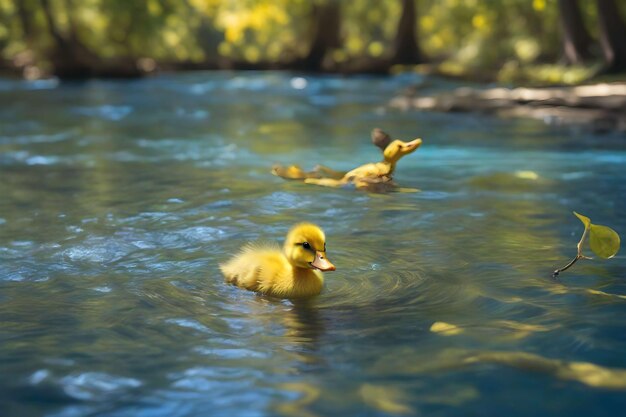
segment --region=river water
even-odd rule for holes
[[[573,258],[583,226],[570,212],[577,211],[626,235],[626,146],[623,136],[594,134],[538,121],[498,119],[480,115],[428,113],[387,109],[387,100],[420,77],[356,78],[298,76],[281,73],[216,73],[171,74],[135,81],[67,83],[0,80],[0,411],[1,416],[304,416],[377,416],[400,415],[457,416],[616,416],[626,407],[626,256],[581,261],[555,281],[549,273]],[[327,274],[323,294],[305,302],[275,301],[225,284],[217,267],[250,240],[282,241],[289,227],[300,220],[318,223],[327,233],[328,256],[338,270]],[[399,162],[395,179],[401,186],[422,190],[414,193],[370,194],[351,189],[331,189],[286,181],[269,174],[272,163],[297,163],[308,169],[318,163],[345,170],[381,157],[368,138],[372,127],[380,127],[400,139],[424,138],[423,147]],[[425,86],[431,90],[453,88],[453,83],[432,79]]]

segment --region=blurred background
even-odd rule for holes
[[[501,1],[453,0],[340,1],[270,0],[0,0],[0,68],[32,79],[55,75],[67,78],[99,76],[106,77],[134,77],[157,70],[212,69],[287,69],[349,73],[386,73],[402,65],[421,65],[421,70],[490,81],[548,83],[576,83],[600,74],[626,71],[626,29],[624,23],[626,2],[614,0],[505,0]]]

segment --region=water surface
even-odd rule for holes
[[[576,210],[625,234],[626,181],[624,137],[592,134],[533,121],[496,119],[478,115],[407,112],[386,109],[385,101],[418,78],[407,76],[384,78],[301,77],[282,73],[192,73],[132,81],[69,83],[0,81],[0,350],[0,406],[5,416],[326,416],[330,415],[529,416],[615,416],[626,407],[626,304],[625,257],[581,262],[555,282],[549,273],[572,258],[583,226],[570,212]],[[329,259],[337,266],[320,297],[301,303],[268,299],[224,284],[218,266],[248,240],[281,240],[290,226],[299,221],[315,221],[326,230]],[[268,173],[273,163],[324,164],[341,170],[381,158],[368,139],[371,128],[380,127],[402,140],[422,136],[425,145],[399,163],[396,179],[402,186],[421,189],[419,193],[369,194],[347,189],[329,189],[284,181]],[[429,89],[447,89],[453,85],[432,80]]]

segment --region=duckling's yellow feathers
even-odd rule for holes
[[[276,244],[263,242],[253,242],[246,245],[239,253],[226,263],[220,265],[221,270],[228,282],[250,290],[256,291],[258,286],[258,278],[261,273],[261,269],[266,270],[275,269],[282,266],[284,257]]]
[[[227,262],[219,266],[227,282],[249,290],[258,292],[273,296],[285,298],[293,298],[310,296],[319,294],[323,285],[322,274],[317,271],[309,270],[297,270],[292,266],[276,244],[260,243],[252,243],[245,246],[240,253]]]

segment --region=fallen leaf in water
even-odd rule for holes
[[[397,387],[390,387],[368,384],[364,384],[359,388],[359,393],[365,403],[369,406],[385,413],[402,414],[414,414],[414,410],[405,403],[407,395]]]
[[[459,334],[464,330],[455,325],[443,322],[436,322],[431,325],[430,331],[434,333],[443,334],[441,335],[449,336]]]
[[[536,172],[532,171],[516,171],[514,175],[518,178],[532,180],[538,180],[539,176]]]

